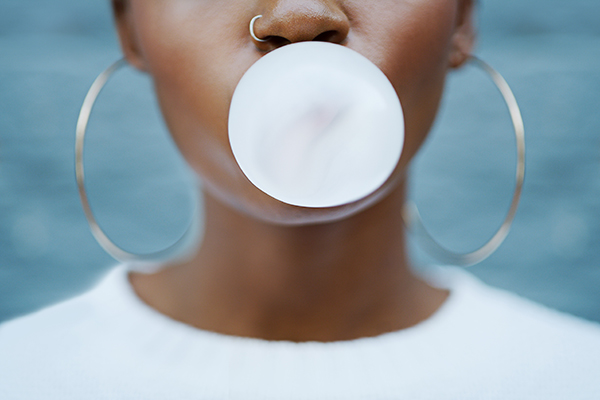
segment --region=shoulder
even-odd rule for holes
[[[500,332],[508,333],[520,331],[520,336],[527,337],[535,335],[539,339],[546,337],[571,335],[579,337],[587,337],[591,340],[600,340],[600,324],[558,311],[505,290],[489,286],[473,276],[460,270],[459,274],[464,274],[462,285],[466,300],[471,302],[470,307],[473,313],[478,313],[485,322],[498,328],[502,325],[506,327]]]
[[[452,321],[445,325],[443,332],[438,332],[442,343],[453,348],[445,351],[453,366],[476,377],[490,387],[497,385],[507,388],[510,384],[512,393],[523,393],[523,398],[592,398],[600,392],[600,324],[572,316],[549,308],[509,292],[486,285],[470,274],[452,268],[447,272],[455,287],[454,307],[452,311]]]
[[[39,398],[40,393],[35,391],[43,388],[46,398],[52,398],[52,390],[67,387],[75,388],[78,384],[76,377],[93,376],[92,368],[101,368],[102,364],[103,352],[117,331],[119,318],[112,308],[114,300],[111,295],[115,278],[114,274],[121,271],[112,271],[99,285],[88,292],[71,299],[23,317],[0,324],[0,398],[21,399]]]
[[[64,337],[66,333],[76,331],[96,322],[99,317],[106,313],[106,307],[110,302],[110,292],[113,288],[116,275],[122,273],[116,269],[112,271],[93,288],[87,292],[80,295],[30,314],[0,324],[0,348],[4,351],[8,351],[10,342],[14,343],[23,342],[55,340]]]
[[[456,268],[444,268],[441,272],[442,280],[447,281],[453,292],[449,300],[450,306],[454,308],[453,316],[456,325],[477,332],[491,335],[490,339],[511,338],[515,344],[529,342],[533,342],[540,346],[547,342],[568,338],[572,339],[563,342],[559,349],[569,346],[585,345],[588,341],[595,343],[600,343],[600,324],[570,315],[539,304],[510,292],[487,285],[471,274]],[[498,343],[506,342],[502,340]]]

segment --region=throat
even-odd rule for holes
[[[229,335],[274,340],[327,342],[370,337],[414,326],[432,315],[444,302],[449,293],[431,287],[414,275],[409,267],[404,246],[404,235],[398,201],[389,196],[375,206],[349,219],[330,224],[296,227],[250,224],[230,218],[219,220],[218,229],[206,231],[204,242],[196,257],[186,263],[172,266],[152,275],[132,274],[130,280],[135,291],[144,302],[169,317],[197,328]],[[216,216],[222,211],[209,208],[222,206],[207,199],[207,211]],[[394,208],[385,207],[388,201]]]

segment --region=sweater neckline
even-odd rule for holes
[[[110,298],[110,312],[126,315],[132,328],[154,329],[164,334],[183,335],[188,340],[227,346],[243,346],[267,348],[283,347],[300,350],[304,348],[335,348],[340,349],[351,347],[369,346],[375,343],[383,344],[387,342],[401,340],[409,341],[413,338],[422,338],[448,328],[456,323],[460,316],[462,305],[468,302],[467,295],[470,290],[464,290],[477,283],[476,279],[465,271],[455,267],[430,267],[425,271],[419,273],[431,286],[449,291],[449,296],[445,301],[430,317],[408,328],[373,336],[340,341],[324,342],[311,341],[305,342],[296,342],[281,340],[269,340],[257,338],[236,336],[201,329],[181,322],[161,313],[147,304],[137,296],[128,278],[131,268],[126,264],[121,264],[113,269],[90,295],[98,295],[105,301]]]

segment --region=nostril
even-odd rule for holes
[[[336,37],[339,35],[339,32],[334,30],[330,30],[322,33],[317,36],[313,39],[314,41],[331,42],[335,42]]]
[[[277,48],[283,46],[287,45],[291,43],[291,41],[283,37],[279,36],[269,36],[266,38],[270,44]]]

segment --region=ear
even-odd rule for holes
[[[475,13],[477,0],[458,0],[458,11],[455,31],[452,38],[449,60],[449,66],[454,69],[459,68],[468,60],[474,49],[476,37],[475,20]]]
[[[118,35],[120,43],[124,56],[130,65],[142,71],[147,71],[145,60],[141,52],[136,35],[130,2],[129,0],[112,0],[112,6]]]

